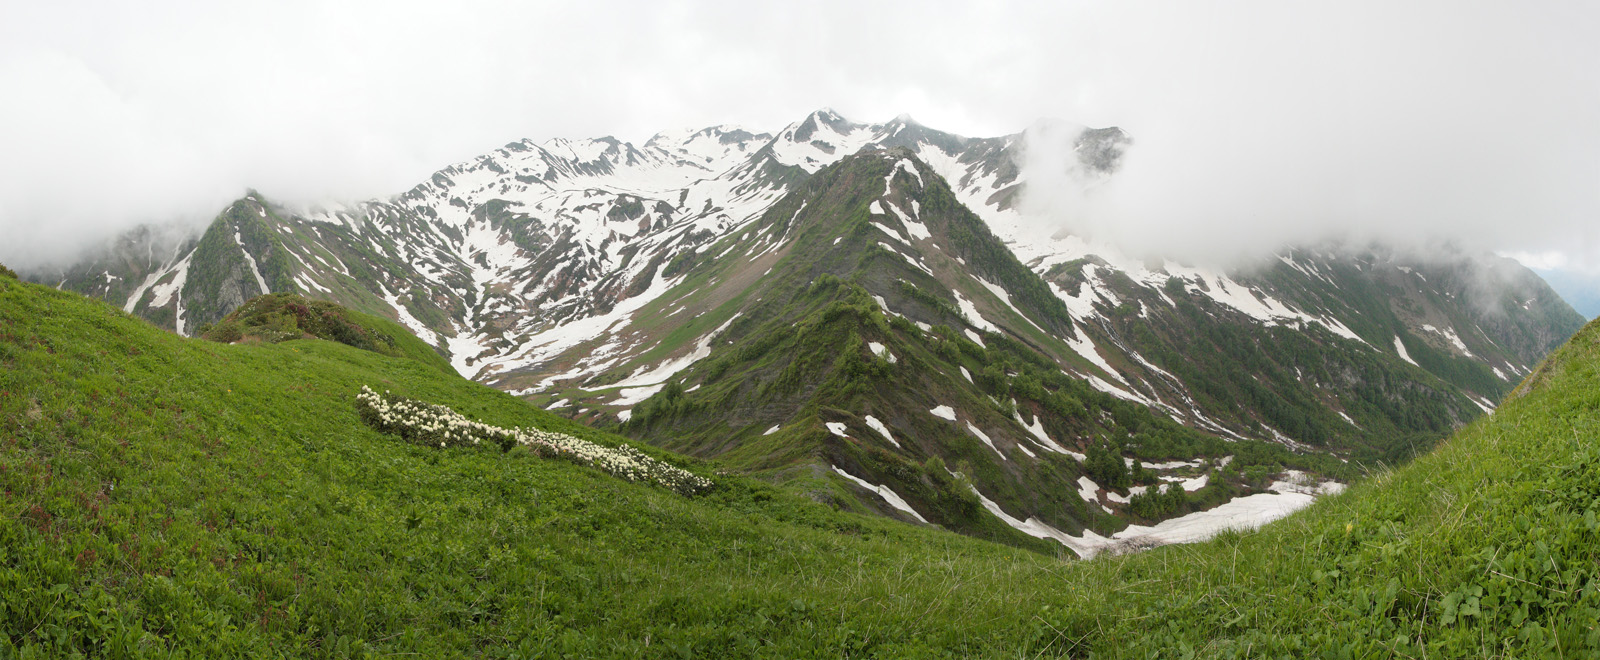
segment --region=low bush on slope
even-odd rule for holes
[[[0,278],[0,657],[882,657],[1594,657],[1598,654],[1600,453],[1594,441],[1600,398],[1600,330],[1590,327],[1548,362],[1534,388],[1411,465],[1374,478],[1261,532],[1087,562],[1063,561],[924,528],[837,513],[742,478],[718,477],[719,487],[695,498],[613,477],[592,468],[484,447],[423,448],[363,425],[353,399],[363,382],[455,410],[488,425],[541,428],[612,446],[619,441],[421,364],[318,340],[235,346],[181,339],[78,296]]]
[[[315,338],[328,340],[395,357],[405,357],[417,360],[450,374],[456,373],[449,362],[407,330],[392,322],[348,309],[332,302],[307,299],[291,293],[276,293],[259,296],[246,302],[216,324],[202,327],[199,334],[202,338],[223,343],[275,343],[292,339]]]

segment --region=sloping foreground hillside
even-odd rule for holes
[[[1408,467],[1377,476],[1263,531],[1078,563],[885,520],[840,514],[744,479],[721,477],[710,494],[687,498],[665,489],[620,481],[592,468],[487,447],[438,450],[407,444],[363,426],[353,404],[362,383],[451,407],[479,421],[567,432],[604,444],[618,441],[422,364],[315,339],[258,345],[225,345],[173,337],[96,301],[0,277],[0,657],[832,657],[1595,657],[1599,648],[1600,461],[1595,410],[1600,406],[1600,330],[1590,326],[1529,379],[1529,390]]]

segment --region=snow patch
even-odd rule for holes
[[[824,424],[830,432],[840,437],[848,438],[847,427],[844,423],[836,422],[829,422]]]
[[[981,315],[974,304],[963,296],[959,291],[952,290],[961,312],[967,319],[969,323],[981,330],[998,333],[999,329]]]
[[[1311,475],[1302,471],[1290,469],[1286,471],[1286,480],[1276,480],[1267,489],[1273,492],[1280,493],[1298,493],[1312,495],[1340,494],[1346,488],[1345,484],[1330,480],[1317,480]]]
[[[877,357],[883,357],[891,364],[896,364],[898,360],[895,355],[887,350],[886,346],[878,342],[869,342],[869,348]]]
[[[956,415],[954,410],[951,406],[945,405],[941,405],[929,410],[929,412],[935,416],[945,419],[952,422],[956,421]]]
[[[1084,530],[1082,538],[1074,537],[1032,517],[1025,520],[1020,520],[1004,512],[998,504],[984,496],[974,487],[973,492],[978,496],[983,507],[998,518],[1015,529],[1036,538],[1055,540],[1075,552],[1081,557],[1086,558],[1092,557],[1099,548],[1112,543],[1109,539],[1102,537],[1090,530]]]
[[[240,231],[236,228],[234,235],[235,243],[240,249],[243,256],[245,258],[262,294],[270,293],[270,290],[259,270],[256,261],[242,242]]]
[[[1051,439],[1046,432],[1039,416],[1035,415],[1032,425],[1025,422],[1020,412],[1015,410],[1014,415],[1017,422],[1033,435],[1043,447],[1051,451],[1072,456],[1081,463],[1086,459],[1086,455],[1068,450]]]
[[[710,354],[712,340],[723,332],[741,314],[737,312],[726,321],[699,339],[690,353],[675,359],[665,360],[648,372],[634,374],[615,384],[620,387],[629,387],[662,382]]]
[[[1020,317],[1042,333],[1048,335],[1051,333],[1046,332],[1035,323],[1013,303],[1009,294],[1004,288],[989,282],[981,278],[977,278],[979,282],[998,298],[1004,302],[1014,312]]]
[[[1098,351],[1095,344],[1081,324],[1075,333],[1075,337],[1068,339],[1064,338],[1063,341],[1077,353],[1101,369],[1110,376],[1126,385],[1128,381],[1105,360]]]
[[[650,386],[627,388],[618,391],[619,397],[611,402],[612,405],[630,406],[638,404],[662,390],[665,383]]]
[[[1101,489],[1099,485],[1090,478],[1086,476],[1080,476],[1077,482],[1079,486],[1078,493],[1083,500],[1090,503],[1098,503],[1098,494]]]
[[[929,522],[919,514],[901,497],[886,485],[875,485],[863,479],[849,474],[836,466],[829,465],[834,471],[848,480],[866,489],[876,493],[893,507],[912,516],[925,525]]]
[[[380,290],[386,303],[394,310],[400,323],[409,329],[430,346],[436,346],[439,342],[438,336],[423,323],[412,315],[399,301],[398,297],[380,284]]]
[[[1154,526],[1132,525],[1112,536],[1117,542],[1133,542],[1128,545],[1160,545],[1203,541],[1223,531],[1232,529],[1249,530],[1286,516],[1312,503],[1315,498],[1311,495],[1299,493],[1263,493],[1234,499],[1215,508],[1164,521]]]
[[[990,437],[971,423],[969,421],[966,425],[967,429],[1004,460],[1009,460],[994,444]]]
[[[894,438],[885,424],[870,414],[864,417],[867,424],[870,428],[884,436],[889,442],[898,448],[902,447]]]
[[[1450,328],[1438,329],[1431,325],[1424,324],[1422,329],[1438,334],[1452,343],[1456,348],[1460,352],[1467,357],[1475,357],[1471,351],[1466,346],[1454,328]]]
[[[1411,357],[1405,347],[1401,339],[1397,334],[1394,338],[1394,346],[1397,353],[1403,360],[1416,366],[1419,366]]]

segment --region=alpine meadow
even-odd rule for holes
[[[91,3],[17,7],[0,25],[0,379],[0,660],[72,658],[875,659],[1600,658],[1600,321],[1585,316],[1600,286],[1600,187],[1599,10],[1572,5],[1208,2],[526,3],[335,0],[255,6]]]

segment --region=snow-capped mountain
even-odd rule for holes
[[[843,474],[834,484],[880,484],[895,497],[838,497],[842,503],[984,535],[979,509],[1034,529],[1111,532],[1126,521],[1164,517],[1130,499],[1170,480],[1210,503],[1264,484],[1226,442],[1254,440],[1334,462],[1263,457],[1267,463],[1333,470],[1336,462],[1401,459],[1490,407],[1541,358],[1582,325],[1582,319],[1532,273],[1511,262],[1478,255],[1409,256],[1381,246],[1301,246],[1249,269],[1231,271],[1129,258],[1114,248],[1052,231],[1020,212],[1022,135],[977,139],[935,131],[905,118],[860,125],[824,109],[769,134],[724,126],[658,134],[640,147],[611,138],[517,142],[443,170],[402,195],[329,209],[295,211],[253,193],[235,202],[199,237],[133,233],[85,263],[32,278],[95,295],[179,332],[193,334],[260,292],[293,290],[399,320],[449,357],[461,374],[591,422],[615,424],[649,441],[785,480]],[[1111,128],[1081,130],[1073,147],[1085,172],[1110,177],[1131,138]]]

